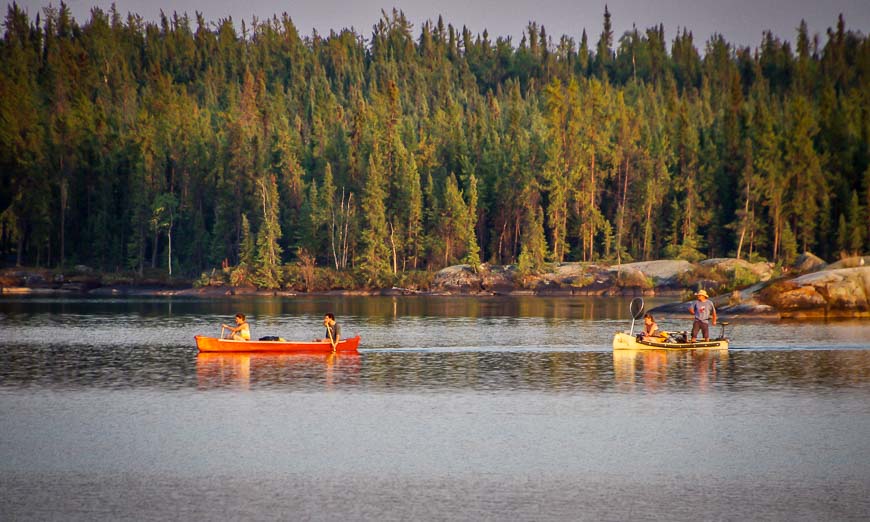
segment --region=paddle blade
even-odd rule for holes
[[[630,312],[633,318],[634,319],[638,319],[642,316],[644,308],[644,302],[642,298],[638,297],[632,300],[630,304]]]

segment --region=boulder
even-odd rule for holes
[[[434,277],[432,284],[433,289],[437,291],[457,292],[466,293],[475,293],[481,291],[483,278],[479,272],[475,272],[470,265],[453,265],[445,268],[437,272]]]
[[[11,268],[0,271],[0,287],[49,288],[53,286],[53,276],[51,271],[47,269],[37,268]]]
[[[854,268],[843,268],[810,273],[791,280],[780,282],[766,288],[759,294],[764,302],[777,308],[784,316],[795,315],[858,316],[870,315],[870,266]]]
[[[804,274],[821,270],[827,266],[826,262],[820,258],[809,252],[805,252],[796,259],[791,269],[795,274]]]
[[[635,267],[623,265],[617,270],[611,270],[615,285],[621,288],[627,288],[650,289],[654,286],[651,278],[648,278],[645,273]]]
[[[765,262],[752,263],[743,259],[731,258],[712,258],[700,262],[700,266],[714,270],[721,274],[733,277],[737,271],[742,270],[752,274],[758,281],[766,281],[770,280],[773,274],[773,264]]]
[[[855,268],[859,267],[870,266],[870,256],[856,256],[858,257],[853,257],[842,259],[839,261],[831,264],[826,267],[830,269],[851,268]]]
[[[483,290],[496,293],[506,293],[514,290],[515,286],[513,275],[517,271],[513,265],[503,266],[496,266],[484,265],[479,273],[481,278],[480,285]]]
[[[635,270],[652,279],[655,286],[670,286],[678,284],[678,280],[679,276],[692,270],[693,264],[685,260],[659,260],[657,261],[649,261],[630,263],[610,267],[609,269],[612,273],[618,270]]]
[[[551,270],[541,275],[539,286],[548,287],[556,286],[575,290],[584,288],[595,283],[602,280],[610,283],[611,278],[607,268],[595,264],[575,262],[564,262],[555,265]]]

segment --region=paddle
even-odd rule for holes
[[[232,337],[233,333],[232,328],[224,324],[222,324],[221,329],[221,334],[220,338],[223,339],[228,339],[232,340]],[[229,331],[230,335],[229,337],[225,337],[225,330]]]
[[[335,352],[336,350],[337,343],[335,341],[333,334],[333,330],[331,327],[327,327],[327,332],[331,346],[332,346],[332,351]]]

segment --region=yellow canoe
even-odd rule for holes
[[[613,345],[613,350],[718,350],[727,350],[729,346],[727,339],[714,339],[706,342],[702,341],[691,343],[678,343],[662,342],[638,341],[637,337],[625,332],[619,332],[614,335],[612,347]]]

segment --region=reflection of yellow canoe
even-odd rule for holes
[[[667,387],[680,386],[690,383],[702,389],[706,389],[718,379],[729,357],[729,351],[724,349],[704,349],[698,350],[684,349],[670,350],[645,348],[641,350],[622,349],[613,351],[614,381],[621,386],[628,386],[627,390],[631,390],[635,386],[643,386],[645,390],[654,390]]]
[[[706,342],[684,343],[673,343],[638,341],[636,337],[624,332],[619,332],[614,335],[613,346],[614,350],[728,350],[728,343],[727,339],[719,339]]]

